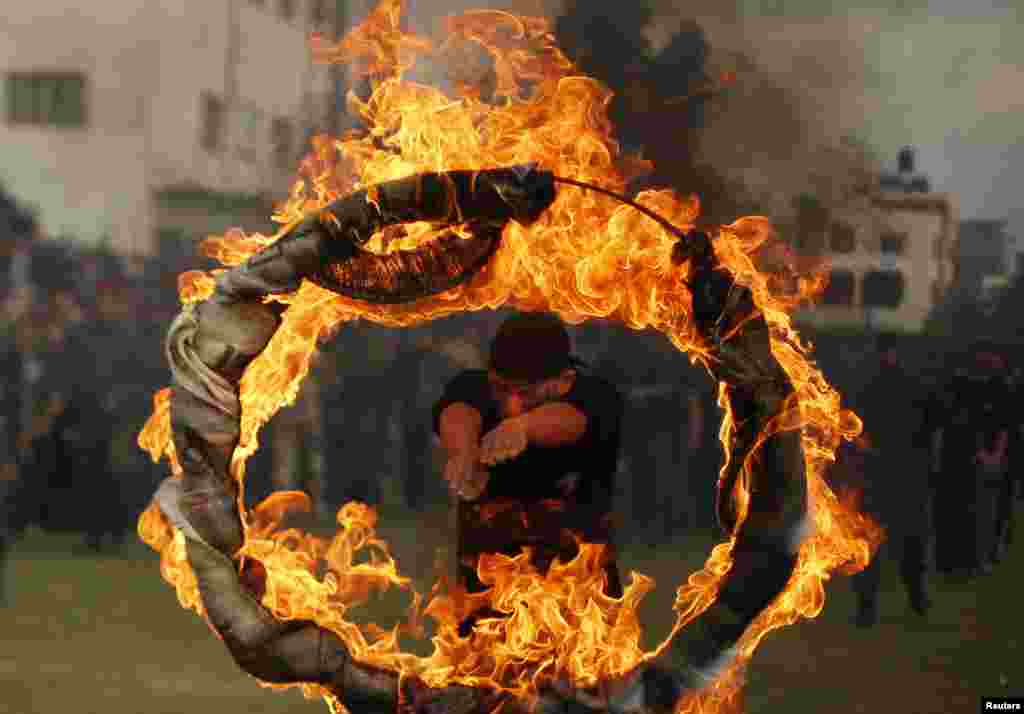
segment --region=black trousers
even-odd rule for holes
[[[74,482],[71,491],[78,499],[81,507],[89,510],[82,521],[86,544],[98,548],[104,537],[109,536],[119,541],[125,537],[129,520],[126,514],[130,507],[122,504],[118,476],[114,474],[110,460],[110,438],[104,438],[71,450],[70,461],[62,464],[62,468],[68,469]]]
[[[927,573],[933,541],[934,525],[935,494],[929,479],[925,477],[928,467],[926,455],[918,452],[896,452],[868,459],[864,467],[873,471],[874,482],[868,484],[863,496],[862,509],[880,522],[887,531],[887,539],[865,569],[852,577],[852,587],[856,595],[859,612],[872,612],[876,609],[881,582],[881,564],[884,557],[897,559],[899,577],[912,602],[921,602],[927,599]],[[919,479],[910,477],[921,473]]]
[[[1016,477],[1010,469],[1006,469],[1003,476],[998,497],[996,520],[996,542],[993,554],[996,558],[1000,557],[1007,548],[1012,544],[1015,524]]]
[[[884,543],[876,555],[864,570],[852,576],[852,586],[857,598],[857,607],[860,612],[874,612],[877,608],[881,579],[881,560],[894,550],[897,551],[899,577],[909,597],[915,601],[925,596],[927,587],[926,579],[928,546],[927,535],[919,533],[898,536],[897,540]]]

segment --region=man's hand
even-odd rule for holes
[[[456,451],[450,453],[444,469],[444,478],[447,482],[452,493],[466,500],[477,500],[486,487],[489,477],[489,473],[484,465],[480,461],[480,451],[476,448],[469,448]]]
[[[521,415],[503,420],[492,430],[482,437],[481,441],[480,460],[483,464],[492,465],[514,458],[523,452],[528,447],[528,415]]]

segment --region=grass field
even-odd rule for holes
[[[116,555],[96,558],[70,555],[76,538],[32,532],[15,548],[11,570],[6,574],[10,603],[0,611],[0,712],[14,714],[255,714],[327,712],[325,704],[305,701],[298,691],[271,692],[237,669],[224,648],[195,615],[180,608],[171,589],[160,579],[155,555],[139,542],[124,546]],[[1020,544],[995,574],[967,585],[934,580],[935,609],[926,622],[910,614],[891,563],[886,563],[880,625],[866,632],[849,625],[854,605],[848,582],[840,577],[830,584],[826,609],[819,618],[771,634],[755,655],[747,692],[747,712],[941,714],[977,711],[981,694],[1024,695],[1024,575],[1024,544]],[[664,636],[671,621],[673,592],[683,573],[696,568],[706,556],[709,540],[697,538],[654,548],[623,548],[623,566],[655,577],[659,586],[648,597],[641,615],[651,641]],[[402,570],[426,583],[434,550],[448,538],[445,513],[412,520],[384,512],[379,530],[392,544]],[[383,618],[387,603],[376,603],[366,617]]]

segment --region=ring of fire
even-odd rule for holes
[[[186,311],[215,295],[217,281],[295,232],[309,216],[362,189],[373,204],[376,186],[422,172],[485,171],[492,167],[528,164],[621,191],[627,179],[604,111],[609,95],[599,84],[578,74],[554,45],[544,20],[491,12],[471,12],[448,20],[449,39],[484,46],[494,61],[500,105],[484,103],[467,89],[455,100],[439,91],[402,79],[415,57],[437,51],[429,41],[400,32],[401,3],[387,0],[333,49],[313,48],[325,60],[353,62],[376,81],[369,101],[349,100],[372,130],[343,140],[317,139],[290,197],[274,218],[285,226],[274,236],[231,234],[207,240],[205,251],[226,266],[224,271],[186,273],[178,282]],[[439,596],[423,611],[440,622],[434,654],[424,659],[398,651],[397,634],[366,631],[345,619],[345,612],[375,588],[407,583],[373,532],[374,513],[353,503],[338,513],[342,529],[330,544],[304,534],[274,531],[290,496],[270,499],[246,516],[245,541],[238,555],[264,563],[267,578],[261,602],[277,619],[308,619],[340,636],[354,660],[419,678],[435,688],[454,683],[495,686],[517,694],[530,694],[538,671],[558,672],[587,687],[618,676],[659,655],[676,634],[713,604],[731,564],[732,540],[714,548],[703,569],[677,587],[675,629],[654,652],[641,652],[636,609],[651,581],[636,575],[620,603],[597,595],[596,552],[584,547],[576,560],[540,577],[520,558],[481,563],[493,583],[493,601],[533,602],[534,617],[517,608],[519,633],[504,627],[471,643],[454,635],[456,602]],[[259,428],[296,396],[318,342],[355,319],[401,328],[459,312],[510,307],[520,310],[551,310],[573,325],[594,317],[617,319],[632,329],[657,328],[683,353],[710,370],[717,369],[718,349],[699,328],[687,282],[693,278],[690,262],[672,260],[679,241],[651,219],[606,197],[574,187],[561,190],[548,208],[529,224],[505,222],[498,247],[470,278],[442,292],[405,303],[376,304],[340,295],[307,280],[291,290],[267,291],[259,302],[276,306],[281,322],[242,373],[237,385],[239,435],[229,457],[230,477],[242,485],[246,459],[256,450]],[[733,282],[749,293],[770,334],[772,355],[792,385],[794,395],[757,436],[756,443],[735,466],[736,481],[728,489],[742,523],[758,446],[779,432],[797,432],[806,473],[810,523],[792,576],[782,592],[745,631],[729,668],[686,706],[693,711],[722,711],[736,698],[744,663],[767,631],[819,613],[824,604],[824,583],[836,569],[862,569],[881,539],[877,527],[831,492],[822,478],[840,440],[859,433],[859,419],[840,408],[840,398],[814,364],[789,319],[793,304],[821,286],[817,280],[803,281],[800,295],[782,294],[771,277],[758,270],[751,255],[771,234],[767,219],[748,216],[718,230],[713,251]],[[175,587],[182,605],[205,613],[182,538],[154,504],[140,517],[139,534],[161,554],[161,572]],[[167,455],[176,473],[182,469],[172,436],[170,389],[154,397],[154,412],[138,441],[156,460]],[[404,235],[378,231],[367,243],[378,254],[421,249],[438,235],[437,220],[406,223]],[[636,199],[686,232],[693,227],[700,208],[695,198],[683,200],[668,191],[649,191]],[[724,380],[718,393],[725,413],[720,439],[731,455],[738,431]],[[372,548],[384,556],[373,564],[353,565],[353,554],[361,548]],[[558,627],[587,634],[559,647]],[[317,684],[303,684],[308,695],[331,697]],[[328,562],[328,575],[316,578],[316,562]]]

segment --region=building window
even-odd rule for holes
[[[291,169],[294,149],[293,145],[294,141],[293,129],[290,121],[283,118],[277,118],[272,121],[271,129],[273,150],[273,161],[276,168],[283,171]]]
[[[211,93],[203,93],[201,97],[201,124],[200,143],[203,148],[209,151],[219,151],[223,145],[223,141],[225,112],[222,100]]]
[[[295,0],[278,0],[278,7],[281,18],[286,21],[290,21],[295,17],[296,11]]]
[[[865,307],[896,308],[903,302],[905,286],[905,281],[902,273],[894,270],[875,270],[867,273],[863,280],[863,303]]]
[[[908,238],[906,233],[894,232],[882,233],[880,240],[880,250],[882,254],[899,255],[904,255]]]
[[[829,282],[824,292],[822,301],[824,305],[841,306],[845,305],[848,306],[853,304],[855,285],[855,278],[853,272],[846,270],[838,269],[832,271]]]
[[[833,222],[830,227],[830,248],[832,252],[844,254],[853,252],[856,246],[855,229],[848,224],[841,222]]]
[[[8,75],[6,83],[7,109],[8,122],[13,125],[51,126],[65,128],[85,126],[86,120],[86,80],[81,73],[15,73]]]

